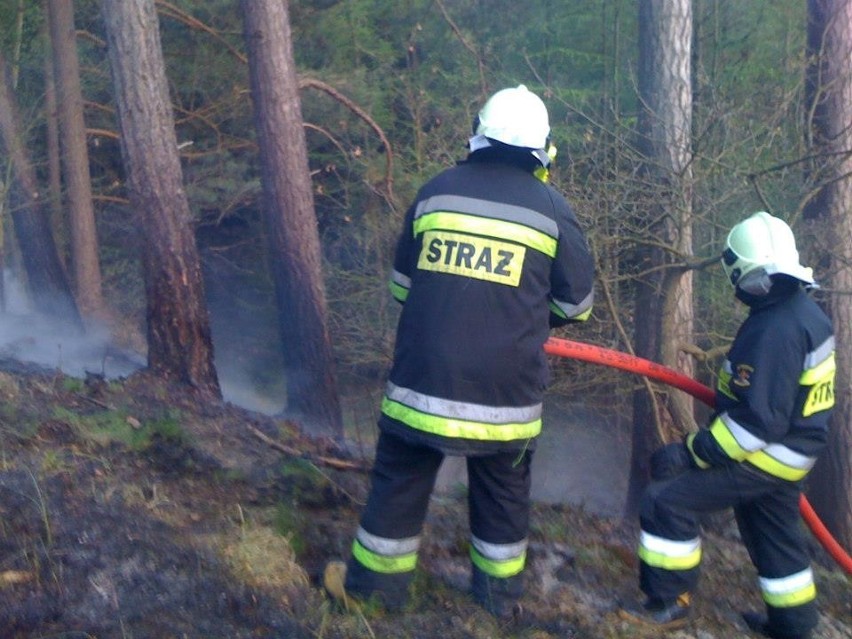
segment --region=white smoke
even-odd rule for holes
[[[24,286],[18,278],[7,270],[3,274],[5,301],[5,312],[0,313],[0,360],[28,363],[73,377],[84,378],[89,374],[101,375],[106,379],[121,379],[146,366],[147,362],[144,354],[121,348],[114,344],[107,328],[88,327],[84,335],[60,320],[45,317],[34,311]],[[238,406],[270,415],[280,412],[284,400],[266,396],[253,387],[247,374],[235,368],[226,357],[216,365],[224,399]]]
[[[88,372],[112,379],[126,376],[145,365],[145,358],[140,354],[118,349],[110,342],[108,330],[93,328],[82,335],[75,329],[60,321],[43,316],[34,311],[22,283],[7,270],[3,275],[5,299],[5,312],[0,313],[0,358],[35,364],[50,370],[55,370],[74,377],[85,377]]]

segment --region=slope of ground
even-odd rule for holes
[[[527,617],[515,623],[500,623],[479,608],[467,596],[466,508],[462,489],[437,496],[432,504],[411,605],[404,613],[392,615],[370,608],[363,612],[347,612],[328,601],[318,582],[326,560],[346,556],[367,485],[363,462],[348,458],[329,443],[305,441],[288,423],[224,404],[203,403],[140,372],[122,381],[82,380],[0,361],[0,511],[0,636],[6,639],[64,638],[69,639],[403,638],[407,639],[588,638],[653,637],[620,621],[615,613],[620,600],[636,598],[635,525],[567,506],[538,504],[534,512],[528,575]],[[705,639],[751,637],[737,616],[741,609],[760,607],[754,573],[729,521],[721,516],[707,529],[705,574],[697,598],[695,621],[671,637]],[[852,638],[852,600],[849,580],[814,546],[821,612],[819,639]]]

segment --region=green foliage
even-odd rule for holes
[[[0,41],[5,57],[14,62],[20,61],[29,67],[36,60],[42,57],[44,53],[44,41],[41,36],[45,24],[40,3],[17,0],[0,0]]]
[[[272,528],[277,534],[287,538],[290,546],[297,557],[302,557],[308,545],[304,535],[307,529],[304,512],[296,506],[284,504],[278,504],[275,508],[272,520]]]
[[[4,442],[16,440],[27,440],[36,436],[39,425],[38,421],[18,408],[17,402],[4,402],[0,403],[0,451]]]
[[[155,439],[181,447],[189,443],[191,439],[180,424],[180,415],[172,411],[159,419],[140,424],[123,410],[109,410],[87,415],[77,413],[58,406],[54,411],[54,418],[70,425],[82,439],[89,441],[99,446],[121,445],[132,451],[142,451],[148,448]]]
[[[386,291],[386,276],[403,212],[424,180],[463,157],[473,118],[488,92],[523,82],[546,97],[559,154],[551,181],[568,195],[588,233],[598,261],[599,292],[605,290],[612,305],[600,301],[592,323],[571,333],[599,343],[622,344],[631,337],[636,248],[649,241],[646,215],[660,197],[643,182],[634,143],[638,109],[636,67],[638,46],[636,3],[625,0],[517,3],[506,0],[439,2],[432,0],[310,0],[289,4],[295,54],[302,77],[330,85],[344,100],[310,86],[301,93],[318,226],[322,242],[332,337],[339,366],[349,374],[378,377],[390,359],[397,310]],[[276,386],[282,366],[273,289],[267,269],[267,243],[239,3],[229,0],[177,0],[159,4],[160,32],[181,151],[186,191],[197,223],[218,358],[250,369],[252,383]],[[803,156],[803,78],[806,7],[793,0],[694,3],[694,52],[694,251],[697,259],[717,255],[726,229],[744,214],[763,207],[794,220],[808,188],[797,160]],[[75,12],[92,171],[106,297],[142,331],[145,313],[137,224],[128,206],[98,0],[76,0]],[[20,44],[18,97],[40,175],[45,176],[44,21],[41,3],[0,0],[0,47],[11,53]],[[717,268],[696,272],[697,344],[706,350],[724,344],[735,327],[737,308]],[[586,393],[581,376],[567,367],[556,367],[568,389]],[[20,30],[16,18],[19,5],[25,7]]]
[[[69,392],[73,392],[77,393],[81,392],[84,388],[84,381],[80,378],[73,377],[69,376],[64,376],[61,381],[62,390]]]
[[[329,484],[327,477],[318,471],[317,467],[309,461],[301,459],[292,459],[282,463],[279,470],[280,480],[288,495],[294,501],[303,505],[321,504],[325,503],[324,494]]]

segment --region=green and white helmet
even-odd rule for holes
[[[785,274],[811,285],[815,284],[812,269],[801,265],[792,230],[786,222],[761,210],[735,225],[728,234],[722,260],[724,270],[732,284],[752,293],[765,294],[771,285],[768,277],[775,274]]]

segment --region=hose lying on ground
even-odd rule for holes
[[[667,367],[639,357],[586,343],[552,337],[545,342],[544,349],[548,354],[607,366],[648,377],[684,391],[711,407],[715,404],[715,392],[701,383]],[[847,574],[852,574],[852,559],[833,537],[814,511],[805,495],[800,495],[800,511],[808,527],[823,547]]]

